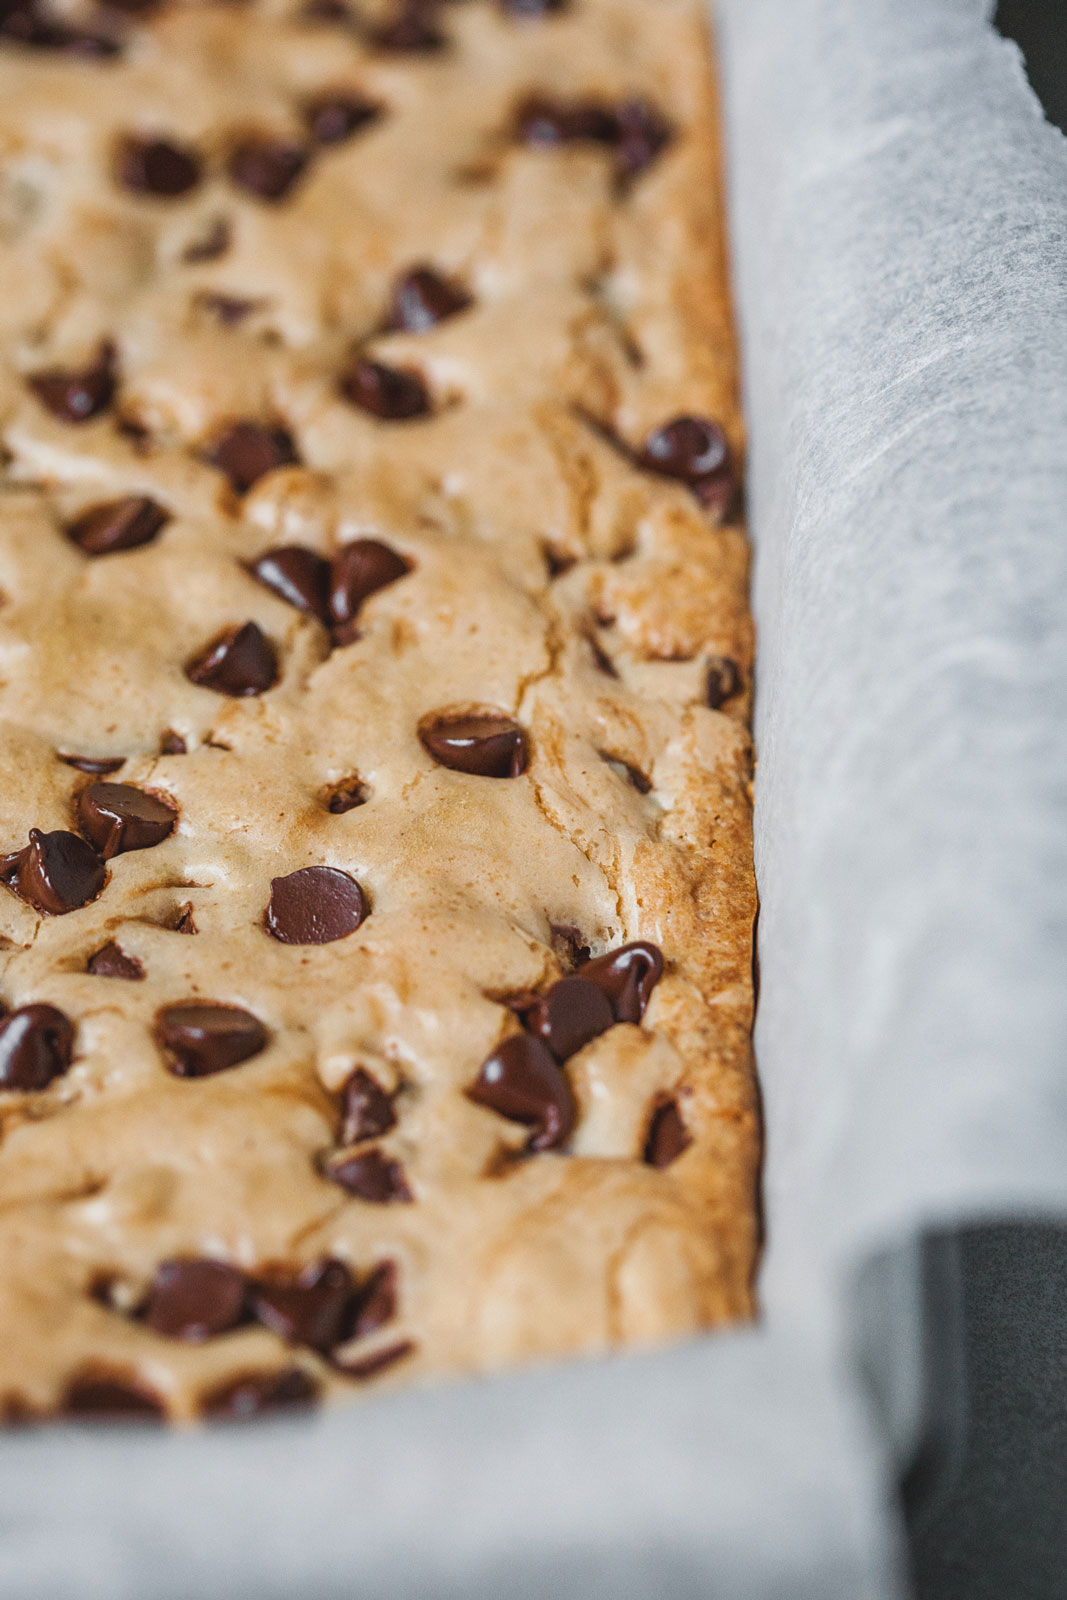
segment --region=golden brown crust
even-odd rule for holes
[[[427,55],[385,54],[355,28],[304,20],[281,8],[172,6],[129,25],[122,55],[102,63],[0,41],[0,425],[8,458],[0,507],[0,854],[24,847],[31,829],[78,830],[78,797],[95,779],[58,756],[123,758],[109,781],[145,787],[178,809],[177,828],[157,845],[112,856],[99,898],[54,917],[0,885],[0,994],[9,1010],[47,1002],[75,1024],[74,1063],[43,1089],[0,1088],[0,1410],[53,1411],[77,1373],[102,1374],[152,1393],[176,1420],[197,1416],[208,1393],[244,1374],[299,1366],[327,1393],[362,1393],[377,1354],[412,1345],[374,1384],[677,1335],[751,1313],[759,1127],[749,1042],[753,911],[747,718],[752,649],[744,531],[635,459],[650,433],[682,414],[717,419],[739,459],[743,445],[723,240],[715,100],[699,0],[582,0],[534,21],[474,0],[440,12],[449,47]],[[580,1114],[569,1149],[522,1157],[528,1130],[466,1097],[483,1060],[518,1025],[505,1000],[558,979],[578,942],[598,953],[641,938],[661,946],[668,966],[640,1026],[616,1024],[566,1064]],[[396,1313],[350,1346],[355,1378],[254,1320],[199,1344],[153,1332],[138,1313],[159,1262],[187,1256],[226,1260],[255,1280],[337,1258],[362,1282],[385,1260],[397,1264]],[[358,537],[388,543],[412,569],[364,602],[355,639],[330,650],[325,628],[252,579],[247,568],[273,546],[300,544],[326,558]],[[533,150],[511,136],[517,105],[533,93],[615,107],[629,96],[670,111],[674,140],[626,185],[616,182],[616,151],[584,140]],[[326,91],[358,92],[385,112],[341,144],[322,147],[282,202],[258,199],[226,179],[227,152],[250,127],[303,144],[302,104]],[[415,1199],[375,1204],[330,1182],[321,1164],[338,1147],[342,1087],[358,1067],[395,1097],[396,1123],[373,1140]],[[267,1028],[267,1048],[214,1077],[174,1077],[156,1031],[158,1009],[192,999],[242,1006]],[[355,933],[318,947],[279,943],[263,925],[273,879],[318,864],[358,878],[371,912]],[[527,772],[499,782],[436,765],[417,735],[425,717],[455,707],[496,709],[526,730]],[[235,699],[190,681],[186,668],[225,630],[251,620],[273,644],[280,678],[263,694]],[[351,405],[337,386],[354,353],[424,375],[432,417],[386,423]],[[153,199],[115,184],[116,149],[132,134],[195,148],[203,169],[187,195]],[[244,419],[287,431],[300,458],[236,493],[209,459],[225,427]],[[94,505],[148,495],[170,519],[141,547],[92,557],[64,534]],[[396,278],[423,263],[464,287],[473,304],[424,332],[382,329]],[[62,421],[44,406],[34,376],[90,366],[104,341],[113,345],[116,395],[91,421]],[[670,1103],[692,1142],[662,1168],[644,1160],[652,1117]],[[88,972],[88,960],[112,941],[145,969],[139,980]],[[331,811],[330,796],[359,779],[366,803]]]

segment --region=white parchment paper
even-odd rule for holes
[[[886,1492],[892,1463],[849,1364],[849,1282],[871,1250],[936,1218],[1027,1209],[1067,1212],[1067,153],[1040,116],[1013,49],[992,35],[981,0],[719,0],[739,305],[745,348],[760,638],[758,852],[762,899],[760,1051],[768,1120],[766,1324],[671,1351],[402,1395],[336,1416],[172,1439],[85,1430],[5,1437],[0,1444],[0,1592],[6,1600],[363,1600],[555,1600],[891,1600],[902,1593],[897,1533]]]

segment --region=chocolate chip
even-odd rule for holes
[[[102,782],[89,785],[79,796],[78,815],[82,830],[105,861],[117,855],[158,845],[173,832],[177,818],[176,808],[169,803],[132,785]]]
[[[151,542],[170,519],[170,514],[149,497],[127,497],[96,505],[83,512],[65,531],[68,538],[90,556],[99,556],[143,546]]]
[[[380,118],[384,109],[379,103],[368,100],[357,94],[334,93],[319,96],[304,107],[304,119],[312,138],[320,145],[331,145],[345,141]]]
[[[231,230],[229,222],[223,216],[210,218],[203,234],[189,243],[181,254],[184,263],[193,264],[217,259],[228,251],[231,241]]]
[[[281,467],[299,464],[300,459],[291,434],[283,427],[268,426],[252,421],[237,421],[220,433],[206,451],[206,459],[225,474],[236,492],[242,494],[268,473]]]
[[[368,914],[365,895],[357,881],[344,871],[326,866],[311,866],[282,877],[272,879],[270,900],[266,914],[266,928],[274,938],[286,944],[315,945],[335,942],[356,930]]]
[[[519,105],[515,117],[515,133],[518,140],[528,145],[544,147],[575,142],[589,142],[611,145],[617,140],[618,126],[615,116],[609,108],[595,102],[559,101],[540,95],[531,95]]]
[[[404,421],[427,416],[431,410],[430,396],[421,376],[413,371],[392,368],[374,361],[357,358],[342,375],[339,382],[341,394],[353,405],[383,420]]]
[[[145,976],[145,968],[139,960],[125,952],[114,940],[108,942],[89,958],[86,970],[90,975],[128,980],[142,980]]]
[[[732,473],[728,443],[722,429],[709,419],[681,415],[650,434],[637,458],[640,465],[662,476],[677,480],[688,486],[702,503],[710,505],[722,500],[723,494],[732,488]]]
[[[344,814],[366,803],[368,797],[366,788],[356,774],[327,790],[325,801],[326,809],[333,815]]]
[[[655,106],[640,98],[625,100],[616,107],[615,115],[617,128],[616,145],[616,170],[621,183],[627,185],[647,169],[670,143],[674,136],[673,126]]]
[[[312,549],[298,545],[288,545],[269,550],[250,566],[249,571],[261,583],[298,610],[329,625],[330,619],[330,592],[331,574],[330,563]]]
[[[60,1404],[60,1414],[67,1418],[81,1420],[163,1421],[166,1414],[160,1399],[139,1387],[116,1378],[88,1374],[71,1380]]]
[[[706,700],[709,707],[716,710],[740,693],[743,686],[741,670],[737,662],[730,657],[716,656],[709,659],[706,674]]]
[[[565,968],[573,968],[590,959],[591,951],[589,944],[578,928],[573,925],[550,924],[550,941],[552,950]]]
[[[201,1401],[201,1414],[211,1420],[247,1420],[256,1416],[313,1404],[318,1397],[318,1386],[311,1377],[300,1368],[292,1367],[275,1373],[245,1374],[210,1391]]]
[[[236,1066],[263,1051],[268,1043],[267,1030],[255,1016],[243,1008],[223,1003],[192,1001],[163,1008],[156,1016],[156,1037],[169,1058],[168,1067],[176,1076],[188,1078],[209,1076]]]
[[[228,176],[235,185],[264,201],[277,203],[285,199],[307,166],[309,154],[306,148],[282,140],[263,137],[243,140],[232,150],[227,165]]]
[[[45,833],[35,828],[30,830],[30,844],[0,863],[0,878],[21,898],[44,914],[59,915],[78,909],[93,900],[103,889],[107,876],[105,867],[92,847],[77,835],[59,830]]]
[[[342,1340],[349,1310],[355,1294],[355,1284],[347,1266],[339,1260],[327,1259],[307,1266],[294,1281],[282,1282],[257,1282],[251,1290],[252,1313],[262,1325],[289,1342],[306,1345],[320,1352],[326,1352]]]
[[[47,1004],[37,1003],[21,1007],[0,1021],[0,1089],[35,1091],[43,1089],[69,1069],[73,1055],[74,1029],[68,1018],[56,1008]]]
[[[0,12],[0,38],[8,38],[31,48],[53,51],[85,59],[104,58],[116,55],[122,49],[122,40],[116,35],[80,29],[46,16],[33,0],[18,0]]]
[[[397,1268],[393,1261],[388,1260],[378,1264],[361,1287],[349,1311],[345,1334],[346,1339],[364,1337],[376,1331],[395,1317],[397,1308]]]
[[[407,575],[412,566],[392,548],[374,539],[358,539],[343,546],[334,557],[330,572],[329,609],[337,643],[347,644],[357,637],[355,622],[360,607],[371,594]]]
[[[141,1313],[146,1326],[159,1335],[192,1343],[200,1343],[238,1327],[246,1316],[246,1286],[242,1273],[226,1263],[206,1258],[180,1258],[162,1262],[156,1270]]]
[[[238,326],[254,312],[267,302],[237,297],[215,292],[201,292],[195,298],[195,304],[201,309],[211,314],[224,326]]]
[[[607,993],[595,984],[578,975],[563,977],[524,1014],[524,1022],[527,1030],[545,1042],[559,1063],[566,1060],[594,1038],[608,1030],[615,1023],[615,1015]]]
[[[676,1101],[670,1100],[659,1105],[653,1112],[643,1156],[644,1161],[653,1167],[662,1168],[668,1166],[692,1144],[693,1138],[682,1119]]]
[[[436,762],[455,771],[491,778],[514,778],[526,771],[527,755],[525,735],[517,723],[503,715],[471,714],[450,716],[437,715],[424,719],[418,730],[421,743],[427,752]]]
[[[185,739],[174,730],[168,729],[161,735],[160,754],[165,756],[176,755],[183,755],[187,753],[187,745]]]
[[[111,405],[116,389],[115,356],[113,345],[105,344],[101,348],[94,363],[90,367],[79,370],[52,368],[30,376],[27,382],[39,401],[58,419],[67,423],[80,424],[97,416]]]
[[[506,1038],[485,1061],[474,1084],[466,1091],[468,1098],[510,1120],[532,1128],[528,1148],[533,1151],[543,1151],[563,1144],[572,1131],[576,1118],[576,1108],[569,1081],[544,1042],[526,1032]]]
[[[338,1141],[343,1145],[355,1144],[365,1140],[382,1136],[395,1126],[397,1119],[392,1099],[370,1074],[358,1067],[347,1080],[342,1089],[342,1120]]]
[[[87,774],[104,775],[115,772],[124,765],[125,757],[85,757],[57,751],[58,759],[69,766]]]
[[[403,1358],[413,1353],[415,1348],[414,1342],[406,1339],[398,1341],[364,1357],[345,1361],[335,1361],[333,1366],[345,1376],[356,1381],[365,1381],[377,1375]]]
[[[379,1149],[373,1148],[359,1155],[329,1162],[324,1170],[327,1177],[350,1193],[368,1202],[375,1203],[411,1202],[413,1197],[400,1164],[384,1156]]]
[[[200,161],[195,152],[164,139],[151,139],[129,136],[120,141],[115,160],[115,175],[118,182],[130,190],[163,198],[179,197],[196,187],[201,177]]]
[[[620,1022],[640,1023],[654,988],[662,976],[664,964],[662,954],[656,946],[646,941],[636,941],[586,963],[580,969],[581,977],[603,989],[612,1005],[616,1020]]]
[[[539,18],[551,14],[559,13],[567,9],[570,0],[498,0],[499,8],[506,13],[522,18]]]
[[[393,18],[371,31],[370,42],[381,50],[397,53],[432,53],[445,49],[448,39],[436,25],[436,0],[404,0]]]
[[[387,322],[388,330],[425,333],[439,323],[467,309],[473,301],[463,288],[427,267],[416,267],[401,276],[394,285]]]
[[[250,621],[226,630],[186,666],[186,675],[194,684],[234,698],[256,696],[265,693],[276,683],[278,675],[276,656],[273,646],[256,623]]]

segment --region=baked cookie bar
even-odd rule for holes
[[[188,1419],[242,1414],[411,1380],[680,1335],[750,1313],[759,1136],[749,1041],[753,913],[747,718],[752,643],[736,468],[743,450],[722,237],[714,94],[701,0],[172,0],[0,0],[0,999],[0,1411],[11,1418],[116,1413]]]

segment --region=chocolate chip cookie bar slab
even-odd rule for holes
[[[0,13],[0,426],[0,1414],[236,1418],[429,1377],[679,1336],[751,1314],[759,1131],[750,1053],[752,878],[747,721],[752,648],[737,471],[743,445],[723,251],[714,86],[698,0],[495,0],[66,6],[22,0]]]

